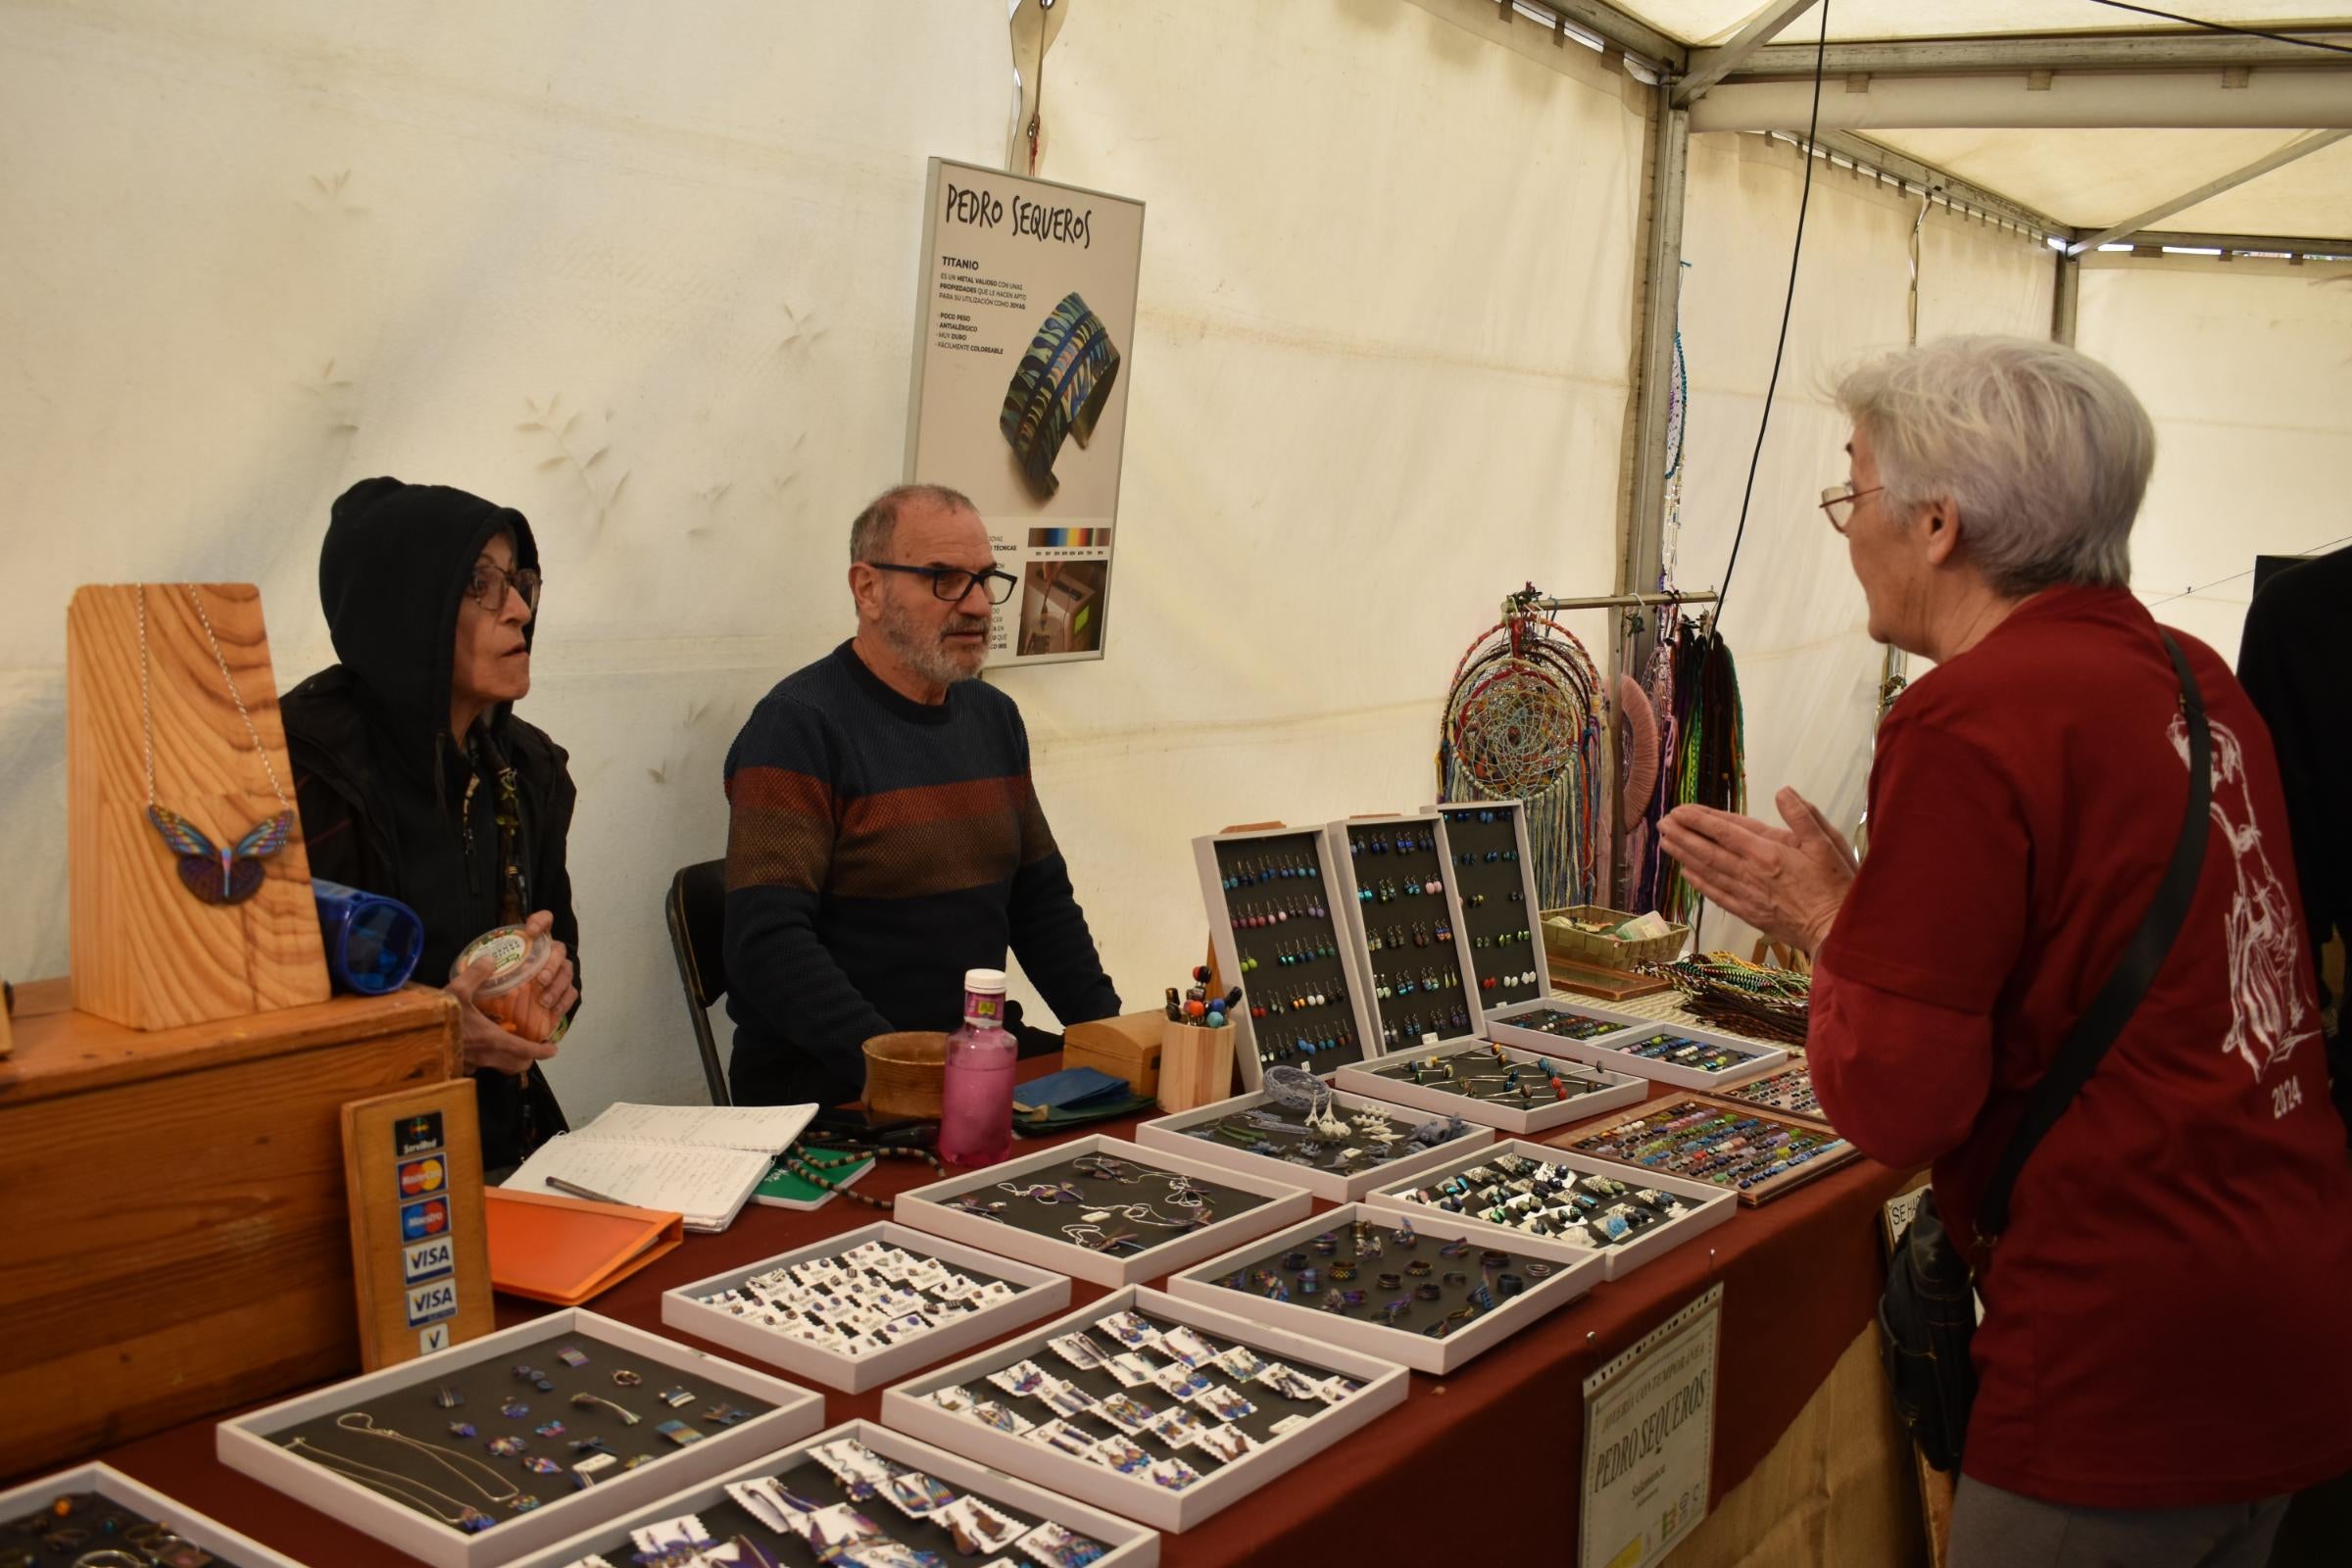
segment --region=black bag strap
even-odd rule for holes
[[[2190,790],[2186,814],[2162,882],[2148,910],[2114,969],[2058,1050],[2048,1070],[2030,1092],[2026,1108],[1985,1190],[1975,1224],[1976,1234],[1988,1249],[2007,1227],[2012,1190],[2027,1158],[2082,1090],[2147,992],[2184,923],[2198,884],[2209,834],[2211,739],[2200,692],[2187,661],[2172,635],[2159,632],[2181,685],[2180,703],[2188,730]]]

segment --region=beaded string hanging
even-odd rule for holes
[[[1693,802],[1736,812],[1746,810],[1743,714],[1734,656],[1712,626],[1700,619],[1662,619],[1645,681],[1660,736],[1660,763],[1653,792],[1641,817],[1642,852],[1634,864],[1628,905],[1638,909],[1655,908],[1672,920],[1686,919],[1698,906],[1698,897],[1656,841],[1657,821],[1676,807]]]
[[[1524,608],[1536,594],[1532,588],[1514,597],[1502,619],[1475,640],[1456,666],[1444,713],[1438,761],[1439,784],[1446,801],[1518,798],[1525,802],[1537,892],[1545,908],[1592,902],[1599,885],[1602,697],[1599,674],[1584,645],[1562,626]]]
[[[1801,1046],[1806,1041],[1809,1016],[1810,975],[1748,963],[1727,953],[1706,953],[1656,969],[1690,1000],[1690,1009],[1704,1021],[1739,1033]]]

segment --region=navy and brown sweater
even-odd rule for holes
[[[890,1030],[956,1028],[966,969],[1004,967],[1008,947],[1049,1004],[1065,1023],[1110,1016],[1120,1008],[1032,786],[1026,732],[1012,699],[975,680],[957,683],[941,706],[919,705],[887,687],[846,643],[774,686],[738,734],[725,763],[730,814],[724,956],[736,1035],[729,1076],[739,1103],[843,1102],[863,1092],[862,1041]]]

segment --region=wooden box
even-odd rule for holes
[[[10,1245],[0,1254],[0,1476],[54,1464],[243,1402],[356,1370],[360,1348],[339,1123],[343,1102],[454,1076],[460,1062],[456,1006],[438,991],[413,989],[384,998],[354,998],[171,1030],[139,1032],[73,1010],[64,979],[19,986],[15,1055],[0,1063],[0,1193],[8,1194]]]
[[[1161,1056],[1161,1030],[1167,1019],[1163,1010],[1149,1010],[1070,1026],[1064,1031],[1063,1066],[1089,1066],[1125,1080],[1138,1095],[1157,1096]]]

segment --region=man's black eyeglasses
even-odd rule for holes
[[[991,605],[1002,605],[1007,602],[1018,581],[1014,575],[995,567],[978,572],[948,566],[921,566],[868,562],[875,569],[929,577],[934,596],[944,601],[956,602],[963,600],[975,583],[981,584]]]

